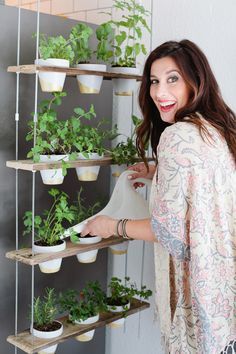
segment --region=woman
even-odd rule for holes
[[[106,216],[100,216],[90,221],[86,226],[82,233],[98,234],[105,238],[115,234],[120,236],[151,241],[158,241],[155,252],[156,264],[162,259],[167,276],[161,278],[156,265],[156,271],[160,316],[162,333],[165,338],[167,352],[174,354],[208,354],[233,353],[234,340],[236,336],[236,203],[236,116],[222,99],[216,80],[205,56],[195,44],[188,40],[177,42],[167,42],[156,48],[149,56],[145,65],[139,97],[139,101],[144,119],[137,133],[137,148],[145,163],[132,166],[137,171],[130,178],[143,177],[152,178],[155,171],[154,167],[149,168],[145,160],[144,146],[150,139],[153,154],[158,165],[157,176],[153,179],[154,185],[152,192],[153,205],[151,219],[137,220],[115,220]],[[161,292],[167,290],[168,303],[163,302]]]

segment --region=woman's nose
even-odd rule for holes
[[[166,97],[168,93],[167,85],[165,83],[161,83],[161,82],[156,86],[156,90],[155,93],[157,98],[159,98]]]

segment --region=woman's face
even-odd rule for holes
[[[178,67],[175,62],[171,57],[163,57],[165,58],[158,59],[153,62],[151,67],[150,78],[151,85],[150,86],[150,94],[160,114],[161,118],[164,122],[170,123],[174,123],[174,118],[177,110],[178,110],[187,104],[189,95],[189,90],[186,83],[183,78]]]

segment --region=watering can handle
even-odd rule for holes
[[[135,179],[129,180],[131,184],[134,184],[138,182],[139,184],[139,182],[145,184],[147,186],[151,186],[152,182],[151,180],[146,178],[140,177]],[[131,174],[137,171],[134,171],[131,170],[129,171],[130,173]]]

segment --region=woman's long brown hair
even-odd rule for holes
[[[142,123],[137,130],[137,147],[139,154],[147,165],[145,154],[145,147],[150,138],[153,157],[156,159],[156,150],[161,135],[165,128],[170,125],[162,121],[159,112],[150,96],[150,74],[152,63],[156,60],[165,57],[170,57],[174,59],[190,91],[189,101],[186,106],[177,111],[175,117],[175,122],[182,121],[190,122],[198,126],[201,134],[203,133],[207,134],[207,130],[202,121],[197,114],[198,111],[210,124],[216,128],[221,135],[226,141],[236,163],[236,117],[233,111],[227,106],[222,97],[216,80],[206,57],[199,47],[189,40],[183,40],[179,42],[172,41],[166,42],[152,51],[146,61],[144,69],[142,81],[139,93],[139,104],[144,118]]]

